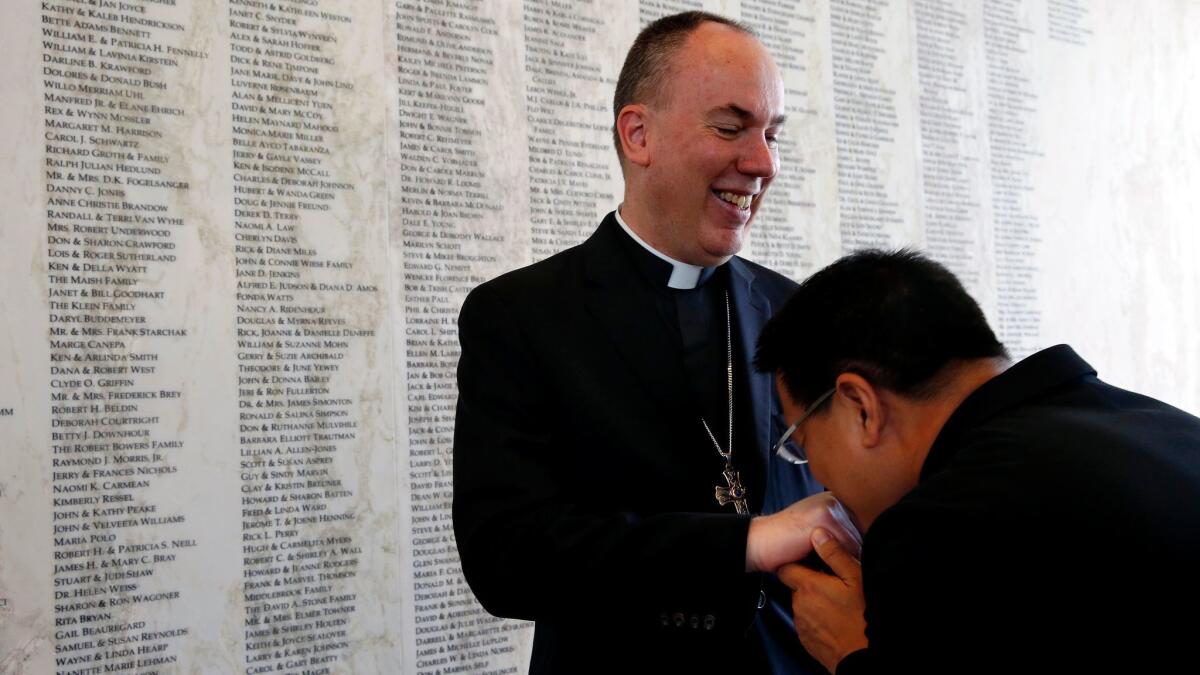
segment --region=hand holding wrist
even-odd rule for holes
[[[785,564],[801,560],[809,555],[813,549],[811,539],[812,532],[819,527],[825,529],[847,550],[857,557],[861,544],[861,538],[843,507],[829,492],[808,497],[777,513],[753,518],[748,529],[746,551],[746,572],[774,572]]]

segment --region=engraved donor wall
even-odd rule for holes
[[[611,146],[611,94],[625,51],[642,24],[675,11],[706,8],[751,24],[774,55],[785,81],[789,119],[780,144],[781,169],[743,254],[799,279],[855,248],[911,245],[927,251],[960,275],[1016,357],[1059,342],[1073,343],[1112,382],[1200,412],[1200,233],[1190,221],[1200,204],[1199,48],[1200,7],[1182,0],[1147,3],[1089,0],[650,0],[604,3],[587,0],[49,0],[7,5],[0,35],[3,105],[0,199],[0,673],[514,673],[526,669],[532,625],[490,616],[478,605],[461,575],[450,519],[458,309],[474,285],[582,241],[622,197],[621,176]]]

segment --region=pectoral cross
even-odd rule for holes
[[[722,506],[733,503],[738,514],[749,514],[746,498],[746,491],[740,480],[740,474],[728,467],[722,472],[728,486],[715,486],[715,497],[718,503]]]

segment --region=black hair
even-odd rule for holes
[[[762,372],[778,372],[791,399],[805,407],[834,385],[837,376],[844,372],[858,373],[874,385],[914,398],[927,398],[938,392],[938,375],[955,360],[1008,356],[1006,349],[996,338],[980,308],[949,269],[915,251],[906,249],[894,251],[865,250],[843,257],[804,281],[783,307],[764,327],[758,342],[755,366]]]

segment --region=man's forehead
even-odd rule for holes
[[[685,44],[674,56],[669,67],[668,84],[699,77],[711,81],[717,86],[726,89],[740,82],[770,83],[780,98],[783,93],[783,83],[780,72],[769,52],[755,36],[725,25],[710,22],[702,25],[690,34]],[[716,108],[726,108],[725,112],[741,116],[751,114],[753,101],[725,100],[717,102]]]
[[[743,68],[748,64],[774,64],[772,57],[756,36],[733,27],[713,22],[707,22],[702,24],[688,34],[681,46],[676,50],[671,60],[671,68],[679,67],[686,62],[686,67],[711,69],[725,67]]]

